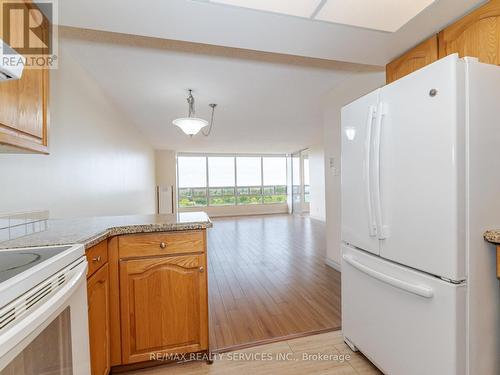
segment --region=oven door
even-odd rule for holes
[[[80,260],[53,276],[7,306],[0,311],[0,375],[90,375],[90,366],[87,311],[86,280],[87,263],[84,257]]]

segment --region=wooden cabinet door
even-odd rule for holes
[[[25,66],[21,79],[10,81],[0,82],[0,124],[0,144],[26,150],[47,153],[48,107],[49,81],[49,69],[36,69]],[[22,36],[24,32],[22,24],[16,25],[12,25],[13,38],[16,39],[15,35]],[[25,0],[26,7],[32,6],[31,1]],[[6,0],[0,0],[0,7],[4,1]]]
[[[166,354],[196,352],[208,349],[208,305],[207,298],[206,261],[205,254],[147,258],[131,260],[121,260],[120,265],[120,291],[122,335],[122,363],[126,364],[151,360],[150,354],[159,352]]]
[[[91,354],[91,375],[107,375],[110,370],[110,338],[109,291],[108,263],[90,277],[87,281],[88,309],[89,323],[90,352]]]
[[[469,56],[478,58],[481,62],[500,65],[500,0],[491,0],[490,2],[472,12],[439,33],[439,57],[441,58],[453,53],[459,53],[460,57]]]
[[[388,84],[411,73],[425,66],[430,64],[438,59],[438,42],[437,35],[434,36],[423,42],[390,63],[386,67],[386,80]]]
[[[4,82],[0,82],[0,100],[3,104],[0,107],[0,143],[32,151],[43,152],[47,152],[48,92],[48,69],[25,69],[20,80]]]

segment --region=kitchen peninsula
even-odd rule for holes
[[[107,374],[112,367],[142,363],[150,363],[151,355],[163,354],[208,353],[208,317],[206,231],[213,224],[204,212],[193,212],[165,215],[140,215],[48,220],[47,230],[0,243],[0,248],[19,248],[35,246],[50,246],[80,243],[85,246],[88,263],[87,284],[91,364],[93,374]]]

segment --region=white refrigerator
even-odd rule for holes
[[[500,227],[500,67],[480,63],[470,58],[460,59],[455,53],[357,100],[342,109],[342,324],[345,341],[354,349],[358,349],[388,375],[500,375],[500,286],[497,278],[494,246],[484,241],[483,231]]]

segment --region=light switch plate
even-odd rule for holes
[[[335,168],[335,159],[334,157],[330,157],[329,160],[330,169],[331,168]]]
[[[330,157],[329,160],[329,165],[332,172],[333,176],[339,176],[340,174],[340,167],[337,166],[336,158],[332,157]]]

